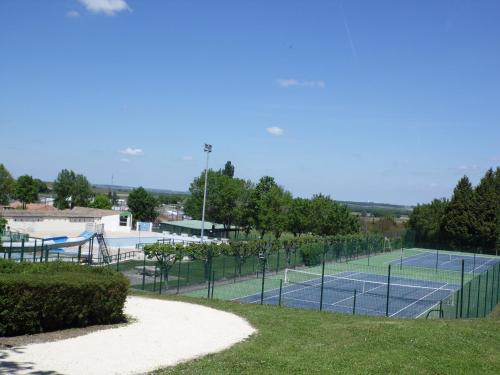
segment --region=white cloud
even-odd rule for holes
[[[193,156],[189,156],[190,155],[186,156],[183,156],[182,159],[184,161],[191,161],[193,160]]]
[[[127,163],[130,162],[130,159],[126,158],[121,158],[120,161],[123,162]]]
[[[284,130],[281,128],[274,126],[275,127],[270,127],[266,129],[268,133],[273,135],[276,136],[280,136],[284,134]]]
[[[75,11],[76,10],[71,10],[66,13],[66,16],[71,18],[75,18],[80,16],[79,12]]]
[[[294,86],[299,87],[318,88],[322,88],[326,87],[326,83],[322,80],[307,80],[301,81],[294,79],[278,79],[277,82],[279,86],[286,88],[292,87]]]
[[[127,10],[132,11],[125,0],[79,0],[80,3],[90,12],[99,14],[100,13],[112,16],[119,12]]]
[[[456,168],[461,171],[476,170],[478,169],[478,166],[475,164],[471,164],[473,165],[460,165],[457,167]]]
[[[139,148],[133,148],[127,147],[126,149],[122,150],[120,150],[120,153],[131,156],[139,156],[144,154],[143,150]]]

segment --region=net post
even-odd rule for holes
[[[143,258],[144,256],[143,263],[142,281],[142,290],[145,290],[145,284],[146,266],[146,255],[144,251],[143,254]]]
[[[389,263],[388,267],[387,282],[386,302],[386,317],[388,317],[389,313],[389,307],[390,293],[390,289],[391,271],[391,266]]]
[[[353,315],[355,315],[356,309],[356,301],[357,291],[358,290],[354,289],[353,302],[352,316]]]
[[[282,298],[282,288],[283,280],[281,279],[280,278],[279,294],[279,298],[278,305],[281,306]]]
[[[325,264],[326,245],[326,242],[325,242],[323,254],[322,263],[321,285],[320,290],[320,303],[319,310],[322,311],[323,303],[324,284],[324,280]]]
[[[436,273],[438,271],[439,255],[439,249],[436,249],[436,258],[435,269]]]
[[[460,299],[460,318],[464,317],[463,316],[463,303],[464,285],[464,259],[462,259],[461,262],[461,280]]]

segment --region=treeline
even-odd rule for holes
[[[467,175],[461,178],[455,188],[451,199],[435,199],[430,204],[417,205],[410,216],[409,225],[415,232],[416,245],[469,250],[477,250],[490,252],[500,247],[500,166],[495,169],[489,169],[476,187],[473,187]]]
[[[17,179],[14,179],[10,173],[3,164],[0,164],[0,205],[8,205],[12,199],[18,199],[23,204],[23,208],[25,208],[26,204],[34,202],[38,200],[38,195],[41,193],[45,193],[49,192],[47,185],[41,180],[28,175],[21,176]]]
[[[221,170],[208,170],[208,187],[206,207],[206,220],[223,224],[227,231],[234,226],[242,229],[247,235],[253,230],[257,230],[262,238],[267,233],[272,233],[277,239],[286,231],[298,236],[309,233],[323,236],[354,233],[359,231],[359,220],[352,215],[346,206],[338,204],[329,197],[321,194],[314,195],[311,199],[296,197],[275,182],[274,178],[270,176],[264,176],[257,183],[234,177],[234,167],[229,160]],[[203,199],[205,175],[203,171],[191,184],[189,190],[190,194],[185,203],[185,213],[196,219],[201,219]]]

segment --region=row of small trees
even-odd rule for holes
[[[206,220],[222,223],[227,231],[233,226],[241,228],[248,234],[253,229],[257,230],[262,237],[267,233],[272,233],[278,239],[284,231],[292,233],[296,236],[307,233],[322,235],[348,234],[359,231],[359,222],[357,218],[351,215],[347,207],[337,203],[327,196],[321,194],[315,195],[312,199],[294,198],[292,194],[276,183],[272,176],[263,176],[256,184],[250,181],[234,177],[234,166],[228,161],[224,168],[218,171],[208,170],[208,188],[206,208]],[[202,210],[204,183],[204,172],[191,183],[189,190],[190,194],[185,203],[185,212],[196,219],[200,219]]]
[[[410,216],[409,225],[415,232],[415,239],[417,244],[455,248],[472,249],[480,249],[490,251],[500,247],[500,166],[495,171],[491,169],[487,171],[477,186],[473,187],[467,175],[460,179],[450,200],[446,199],[435,199],[430,204],[417,205]]]

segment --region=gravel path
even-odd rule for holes
[[[255,330],[247,321],[233,314],[193,304],[137,297],[128,297],[124,313],[135,318],[136,322],[122,327],[94,332],[83,336],[53,342],[41,343],[0,350],[0,374],[83,374],[87,375],[102,374],[133,374],[144,373],[162,367],[171,366],[180,362],[223,350],[253,334]]]

